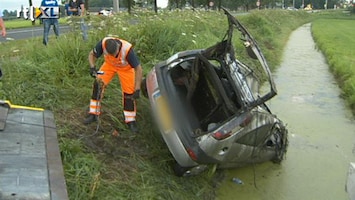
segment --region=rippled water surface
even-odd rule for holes
[[[266,163],[227,171],[227,176],[219,187],[217,194],[217,200],[229,200],[233,199],[248,200],[347,200],[348,196],[345,190],[349,162],[355,162],[355,123],[350,111],[345,105],[344,101],[339,97],[340,92],[322,54],[316,50],[311,34],[311,24],[306,24],[293,32],[285,49],[282,63],[278,70],[273,73],[278,91],[278,95],[271,100],[268,104],[272,112],[285,122],[289,131],[289,146],[286,158],[281,164]],[[233,177],[239,178],[244,184],[237,184],[231,181]]]

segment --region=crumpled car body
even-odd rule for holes
[[[175,174],[179,176],[197,175],[206,169],[210,165],[215,165],[219,169],[240,167],[250,164],[271,161],[278,163],[282,161],[286,153],[288,141],[287,136],[287,130],[283,122],[274,115],[265,103],[277,94],[276,89],[270,70],[264,57],[256,42],[240,22],[227,10],[222,9],[227,17],[229,26],[225,37],[218,43],[205,49],[188,50],[176,53],[166,60],[158,63],[144,78],[142,86],[143,94],[149,99],[155,120],[163,138],[176,162],[174,169]],[[256,65],[249,66],[236,58],[233,36],[237,32],[239,36],[238,41],[242,42],[243,50]],[[261,71],[263,75],[258,74]]]

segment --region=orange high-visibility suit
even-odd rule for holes
[[[140,64],[138,58],[134,52],[130,43],[124,40],[117,38],[110,37],[106,37],[98,43],[95,48],[91,51],[89,55],[89,59],[90,65],[94,66],[96,59],[103,54],[104,56],[104,62],[98,71],[103,71],[103,74],[98,74],[95,82],[94,80],[92,97],[90,103],[89,114],[100,115],[101,113],[101,100],[105,88],[116,74],[118,75],[122,91],[122,95],[123,111],[125,119],[125,123],[135,121],[136,115],[136,105],[135,101],[132,97],[132,95],[136,90],[140,90],[140,86],[142,78],[142,69]],[[105,43],[106,39],[112,39],[116,40],[121,43],[121,45],[117,55],[113,56],[107,53]]]

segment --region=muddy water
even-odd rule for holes
[[[311,24],[306,24],[293,32],[285,49],[281,66],[274,74],[275,82],[279,93],[268,104],[273,112],[286,123],[289,131],[289,146],[286,158],[280,165],[269,163],[265,163],[238,169],[227,170],[227,176],[218,188],[217,195],[217,200],[230,200],[234,199],[247,200],[342,200],[348,199],[345,187],[349,162],[355,162],[355,125],[353,117],[343,101],[339,96],[340,92],[322,54],[315,49],[315,45],[311,35]],[[230,180],[234,177],[241,179],[244,184],[236,184]]]

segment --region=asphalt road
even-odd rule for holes
[[[43,37],[43,26],[38,27],[37,25],[36,27],[24,28],[15,29],[11,29],[7,30],[7,33],[6,38],[4,38],[0,36],[0,42],[13,41],[11,40],[27,39],[33,37]],[[65,25],[63,26],[60,25],[59,32],[60,30],[60,34],[62,34],[67,32],[70,30],[70,26]],[[51,27],[50,31],[50,35],[54,34],[53,27]]]

